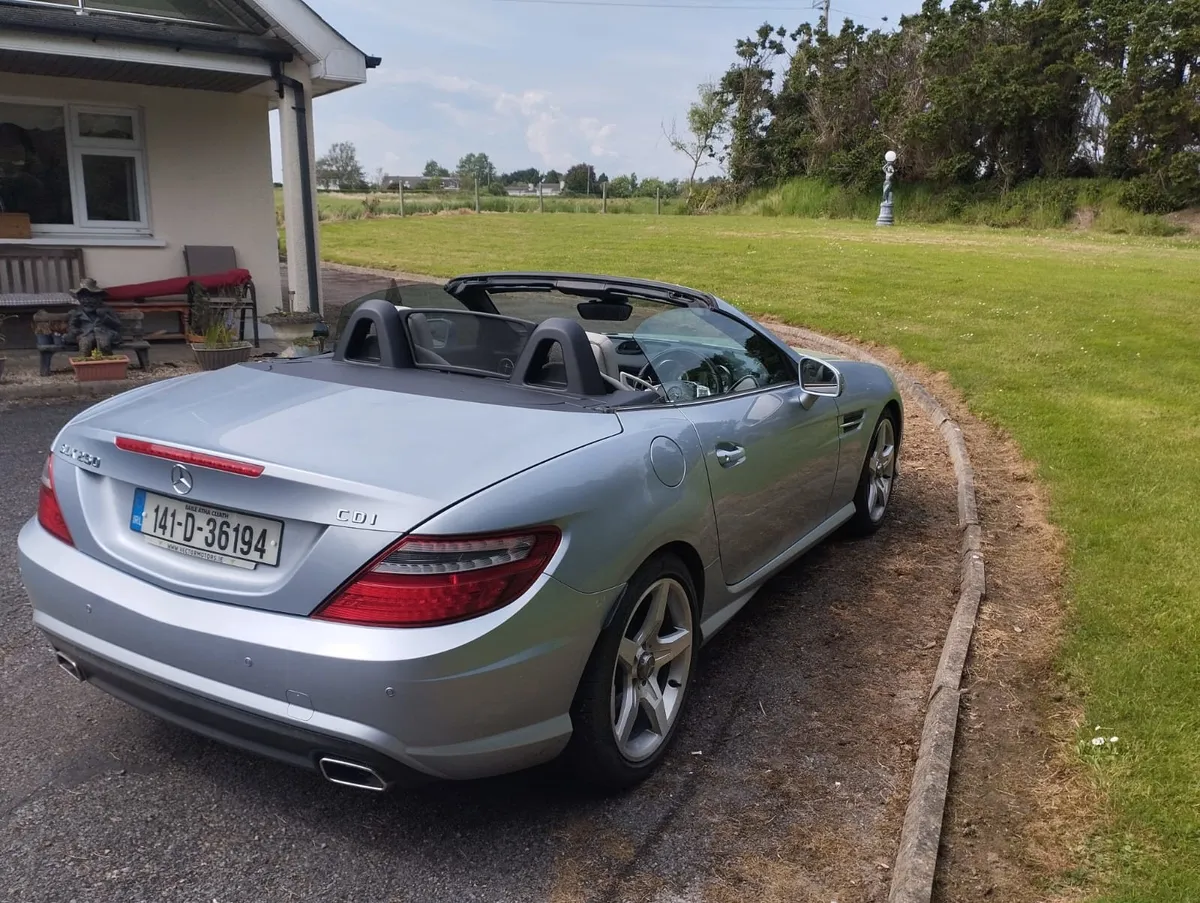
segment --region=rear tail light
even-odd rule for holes
[[[74,544],[56,495],[53,473],[53,457],[51,453],[45,461],[40,482],[38,508],[38,521],[43,528],[60,540],[70,545]]]
[[[351,580],[314,614],[315,618],[380,627],[419,627],[450,623],[485,614],[509,604],[526,592],[546,567],[559,545],[561,534],[557,528],[539,528],[499,535],[463,537],[410,537],[398,542]]]

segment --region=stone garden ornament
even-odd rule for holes
[[[885,155],[885,163],[883,170],[885,176],[881,206],[876,226],[890,226],[894,225],[893,210],[893,182],[895,174],[895,168],[894,164],[897,159],[896,152],[889,150]]]
[[[122,331],[120,319],[114,311],[103,303],[104,293],[93,279],[83,279],[79,288],[71,293],[77,300],[79,306],[68,315],[66,338],[69,342],[76,343],[81,354],[86,356],[96,349],[103,355],[108,356],[121,341]]]

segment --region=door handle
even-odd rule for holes
[[[717,446],[716,455],[719,464],[725,468],[731,468],[741,464],[746,460],[746,451],[742,446],[730,445]]]

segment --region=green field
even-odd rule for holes
[[[1095,829],[1093,861],[1078,862],[1082,874],[1105,874],[1101,899],[1131,901],[1200,901],[1200,512],[1194,499],[1200,485],[1200,250],[1195,241],[913,226],[882,231],[861,223],[755,217],[463,216],[330,223],[323,230],[323,254],[332,261],[445,276],[470,270],[518,268],[606,271],[689,283],[712,290],[746,309],[831,333],[891,344],[910,358],[949,373],[976,413],[1010,431],[1033,460],[1052,493],[1054,518],[1070,535],[1071,632],[1061,666],[1086,698],[1086,738],[1096,724],[1120,736],[1120,754],[1087,763],[1111,802],[1111,816]]]

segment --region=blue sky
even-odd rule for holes
[[[751,34],[763,21],[790,26],[819,18],[804,0],[592,0],[597,5],[519,0],[307,0],[313,8],[366,53],[382,57],[382,67],[369,73],[369,84],[316,100],[315,125],[318,154],[340,139],[354,142],[367,173],[417,174],[431,157],[450,169],[468,152],[486,152],[501,172],[534,166],[543,171],[586,161],[612,176],[633,171],[641,178],[687,176],[688,162],[669,148],[661,130],[675,118],[681,124],[699,83],[718,77],[732,61],[735,39]],[[919,0],[835,0],[834,28],[848,15],[871,28],[919,8]],[[633,3],[680,4],[677,8],[647,8]],[[273,116],[272,132],[278,158],[277,125]]]

